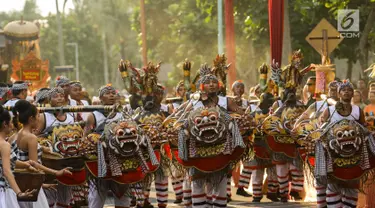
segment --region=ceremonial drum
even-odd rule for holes
[[[188,125],[182,128],[179,133],[178,144],[178,151],[173,151],[174,157],[176,157],[179,163],[186,167],[193,167],[203,172],[209,173],[224,169],[230,164],[240,159],[244,151],[245,146],[241,135],[237,125],[231,118],[230,115],[225,112],[218,107],[207,108],[203,107],[194,110],[189,114],[188,121]]]
[[[45,151],[42,156],[42,162],[45,166],[56,170],[60,170],[67,167],[71,167],[72,175],[68,175],[60,176],[56,177],[56,180],[63,185],[72,186],[83,185],[86,181],[86,173],[84,159],[83,154],[85,154],[85,149],[82,148],[83,140],[83,130],[80,125],[76,124],[72,125],[63,125],[57,126],[53,128],[52,134],[47,137],[42,137],[38,139],[38,140],[41,145],[52,149],[50,153]],[[54,183],[51,180],[55,178],[54,176],[47,175],[48,181],[50,183]]]
[[[27,170],[19,169],[15,169],[14,173],[15,179],[21,191],[24,192],[27,190],[31,191],[32,190],[36,189],[37,190],[31,197],[27,198],[19,199],[19,201],[34,201],[34,202],[38,200],[38,195],[43,183],[45,179],[45,175],[44,173],[36,172],[31,172]]]

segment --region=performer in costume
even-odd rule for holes
[[[267,80],[267,75],[269,70],[267,64],[263,64],[259,67],[260,79],[259,89],[264,92],[260,95],[260,101],[258,106],[251,106],[253,116],[255,117],[256,127],[253,137],[253,146],[255,155],[254,159],[244,162],[244,168],[240,176],[239,186],[237,190],[237,195],[241,195],[247,197],[252,196],[243,189],[248,187],[251,179],[253,186],[253,202],[260,202],[263,196],[262,190],[264,173],[267,167],[267,175],[268,189],[267,198],[273,201],[279,201],[277,197],[278,183],[276,175],[275,165],[273,165],[271,161],[270,152],[267,148],[265,136],[260,129],[262,122],[268,115],[271,107],[274,101],[273,91],[275,90],[275,86],[272,80]]]
[[[31,197],[37,190],[31,190],[27,192],[22,192],[16,182],[13,173],[17,160],[17,156],[15,152],[11,151],[10,144],[6,140],[7,135],[12,132],[12,128],[11,117],[8,111],[4,109],[0,105],[0,157],[1,155],[0,162],[0,208],[19,208],[17,199],[22,199],[26,197]]]
[[[267,137],[267,142],[272,152],[272,159],[274,164],[276,164],[276,169],[279,185],[279,190],[282,202],[287,202],[289,189],[288,184],[289,177],[291,176],[292,180],[292,185],[290,195],[296,200],[302,199],[299,194],[303,189],[304,179],[302,168],[302,163],[297,155],[296,144],[291,134],[296,120],[306,109],[304,105],[296,100],[296,88],[301,83],[303,75],[315,67],[312,65],[302,69],[302,63],[303,56],[300,50],[293,52],[291,63],[281,70],[278,65],[274,63],[271,65],[272,69],[272,74],[271,78],[281,89],[282,99],[275,102],[272,108],[277,109],[274,114],[267,117],[262,126],[262,130],[271,137]]]
[[[90,189],[89,190],[88,200],[90,208],[98,208],[103,207],[106,199],[108,190],[121,190],[121,185],[109,180],[98,178],[97,182],[91,181],[89,184]],[[106,124],[114,121],[118,121],[124,118],[121,112],[114,113],[110,113],[106,114],[98,111],[94,111],[94,112],[88,115],[86,133],[87,135],[93,128],[96,133],[102,134],[104,130]],[[114,105],[116,102],[116,96],[117,92],[115,88],[111,84],[107,84],[99,89],[99,97],[102,105]],[[130,198],[119,193],[114,193],[115,206],[120,208],[130,207]]]
[[[5,106],[9,106],[13,107],[19,100],[25,100],[27,96],[28,91],[29,83],[22,81],[15,81],[17,82],[13,83],[11,90],[13,96],[12,99],[8,100],[4,105]]]
[[[45,112],[40,115],[39,120],[39,125],[38,129],[41,134],[51,135],[53,130],[55,126],[70,124],[74,124],[75,120],[73,113],[55,113]],[[71,187],[66,186],[59,183],[56,187],[57,191],[52,190],[54,189],[49,189],[45,191],[50,207],[58,206],[63,207],[69,205],[73,197]],[[49,104],[53,107],[60,107],[65,106],[65,94],[63,89],[59,87],[51,89],[48,94],[49,96]]]
[[[338,88],[339,84],[337,81],[333,81],[329,83],[328,90],[328,95],[326,99],[321,99],[321,97],[320,96],[316,97],[316,102],[312,103],[307,109],[298,119],[295,124],[295,128],[297,126],[303,121],[314,118],[319,118],[320,116],[324,111],[326,109],[330,106],[336,104],[336,101],[338,101]]]
[[[75,120],[73,113],[58,113],[54,114],[49,112],[44,112],[40,117],[39,129],[41,133],[44,133],[51,132],[53,127],[62,124],[72,124],[76,121]],[[49,104],[53,107],[60,107],[65,106],[65,92],[62,88],[58,87],[54,88],[49,91]]]
[[[175,204],[179,204],[182,203],[183,195],[183,185],[184,177],[181,172],[180,170],[179,172],[173,163],[172,168],[171,178],[172,180],[172,186],[174,190],[176,197]],[[184,84],[182,80],[177,84],[175,93],[177,98],[173,100],[173,102],[169,104],[169,114],[171,114],[176,111],[179,107],[186,99],[186,90]],[[171,161],[174,162],[178,162],[176,161]],[[172,160],[174,159],[173,157]]]
[[[70,89],[69,93],[70,97],[70,100],[71,106],[75,106],[80,105],[88,106],[89,104],[86,100],[82,100],[82,86],[81,82],[76,80],[77,81],[72,81],[69,83]]]
[[[131,63],[120,60],[119,68],[126,90],[131,94],[130,101],[131,107],[134,109],[138,108],[137,112],[134,113],[133,117],[136,121],[145,131],[150,138],[155,152],[171,152],[169,147],[167,138],[162,135],[163,122],[167,115],[165,108],[163,112],[161,109],[161,103],[164,91],[163,87],[157,84],[157,74],[160,68],[160,63],[156,65],[150,62],[148,65],[140,69],[134,68]],[[169,163],[168,154],[161,154],[161,162],[160,167],[152,174],[155,174],[155,184],[157,195],[158,207],[166,207],[168,199],[168,181],[167,168],[169,168]],[[144,193],[145,200],[143,202],[141,197],[138,198],[138,206],[149,207],[151,206],[148,201],[150,186],[148,187],[143,187],[146,189]]]
[[[314,76],[312,76],[308,78],[305,85],[303,89],[303,103],[307,106],[309,106],[316,101],[315,94],[316,77]]]
[[[177,96],[170,101],[172,101],[169,105],[168,110],[169,108],[169,114],[171,114],[178,109],[178,108],[182,103],[186,101],[186,91],[187,93],[184,83],[182,79],[177,85],[175,91],[175,96]],[[168,99],[167,100],[168,102]]]
[[[239,107],[240,106],[244,111],[248,108],[249,108],[249,112],[252,112],[256,110],[257,108],[257,106],[253,104],[250,104],[246,99],[242,98],[242,97],[244,93],[245,86],[242,80],[236,80],[232,85],[232,90],[234,98],[233,99]],[[228,201],[231,201],[231,174],[228,174],[227,189],[227,193]],[[246,162],[247,161],[243,161],[244,165]],[[244,140],[248,139],[249,138],[244,138]],[[250,196],[252,195],[247,195]]]
[[[17,127],[19,121],[23,126],[22,128],[14,137],[15,140],[12,143],[12,147],[17,155],[17,159],[22,161],[26,161],[30,160],[33,166],[47,173],[58,176],[62,176],[65,174],[72,174],[67,168],[57,171],[46,167],[41,164],[42,147],[38,144],[36,136],[32,132],[33,129],[37,128],[38,122],[38,112],[37,108],[28,102],[24,100],[18,101],[13,109],[14,119],[13,118],[14,124]],[[37,208],[48,207],[48,201],[42,188],[39,193],[37,202],[19,202],[20,207],[32,207]]]
[[[368,174],[363,174],[374,168],[373,163],[375,150],[374,146],[375,142],[371,134],[362,126],[364,123],[364,115],[359,106],[350,104],[354,91],[353,86],[348,80],[344,80],[344,82],[340,85],[338,90],[340,99],[334,106],[331,106],[324,111],[322,116],[321,121],[326,123],[322,126],[321,136],[316,141],[315,154],[316,158],[315,177],[318,183],[316,188],[319,195],[318,202],[318,207],[356,207],[358,196],[358,190],[360,187],[360,181],[367,181]]]
[[[139,124],[144,126],[146,134],[148,134],[151,139],[151,141],[154,145],[154,150],[165,151],[165,147],[163,143],[167,141],[161,142],[162,136],[155,132],[153,133],[151,129],[155,129],[157,131],[161,131],[162,123],[168,115],[167,111],[161,109],[161,102],[163,98],[164,89],[161,85],[157,85],[156,89],[152,91],[153,97],[147,96],[144,100],[143,110],[133,116],[135,120]],[[169,160],[166,155],[162,155],[161,164],[159,168],[155,173],[155,184],[157,200],[159,208],[166,207],[168,202],[168,170],[166,166],[168,166]],[[149,196],[151,183],[144,192],[145,197],[144,206],[150,207],[149,202]]]
[[[201,166],[201,162],[192,163],[189,172],[192,182],[192,207],[206,207],[206,205],[213,207],[226,207],[227,203],[227,195],[226,191],[227,181],[227,174],[233,167],[230,161],[238,159],[245,147],[236,122],[232,120],[230,122],[230,116],[226,113],[229,111],[243,114],[244,112],[233,100],[227,97],[218,96],[220,87],[217,77],[213,75],[211,70],[206,64],[200,68],[200,78],[198,82],[198,88],[202,91],[193,95],[193,99],[188,102],[183,110],[183,115],[179,120],[184,122],[179,134],[179,148],[179,154],[182,164],[192,162],[196,157],[198,161],[201,156],[204,161],[205,157],[195,148],[201,145],[205,144],[205,138],[214,148],[221,140],[223,135],[229,136],[225,140],[234,144],[230,147],[225,145],[228,149],[226,149],[217,153],[211,152],[212,156],[217,157],[223,153],[225,159],[221,161],[215,161],[219,164],[225,168],[220,170],[214,168],[204,173],[198,169],[203,167],[196,168],[193,166]],[[199,125],[209,121],[207,115],[212,115],[213,122],[219,126],[224,125],[230,125],[231,132],[227,130],[218,130],[218,135],[212,135],[204,134],[204,141],[197,137],[192,129],[196,126],[199,131],[204,131]],[[189,144],[189,148],[184,146],[190,142],[194,142]],[[223,117],[229,120],[222,121]],[[213,136],[216,139],[207,139]],[[193,146],[195,140],[197,146]],[[239,150],[240,154],[235,155]],[[186,133],[190,131],[193,134]]]
[[[63,76],[59,76],[56,78],[56,82],[55,87],[59,87],[63,89],[64,90],[64,94],[65,104],[67,105],[71,105],[69,97],[70,87],[70,81],[67,77]]]
[[[89,104],[86,100],[82,100],[82,84],[78,81],[72,81],[68,84],[70,85],[69,95],[70,95],[69,101],[70,99],[70,106],[80,106],[78,105],[88,106]],[[77,121],[86,121],[89,114],[90,113],[77,113],[76,118],[77,116]]]
[[[304,177],[302,169],[302,164],[296,156],[296,147],[290,133],[293,127],[295,121],[301,113],[305,111],[305,107],[302,105],[300,105],[296,99],[295,88],[286,88],[284,92],[284,97],[283,101],[282,106],[278,108],[276,112],[270,118],[273,116],[283,119],[284,124],[282,126],[286,123],[290,123],[289,129],[281,130],[282,134],[276,135],[268,134],[273,136],[275,142],[280,142],[277,144],[287,144],[290,148],[285,149],[286,152],[282,151],[278,153],[276,149],[270,149],[273,151],[272,154],[273,163],[276,164],[276,169],[279,185],[279,190],[282,202],[287,202],[287,200],[289,189],[288,182],[290,175],[292,178],[292,186],[290,194],[295,200],[299,200],[303,199],[298,195],[303,189]],[[268,128],[266,121],[263,124],[263,130]],[[268,141],[268,145],[270,145],[270,141]]]
[[[42,106],[47,105],[45,104],[49,104],[49,93],[51,89],[49,88],[42,88],[38,90],[35,96],[35,104]]]

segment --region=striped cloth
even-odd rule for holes
[[[24,151],[19,148],[18,147],[17,145],[16,140],[12,142],[11,147],[11,151],[15,153],[17,157],[18,160],[23,161],[28,161],[29,159],[29,153],[28,151]],[[38,143],[37,150],[38,162],[41,163],[41,159],[43,151],[42,152],[42,148]]]
[[[5,178],[3,168],[2,168],[3,166],[1,158],[0,160],[0,188],[8,188],[10,187],[8,182]],[[10,156],[10,160],[11,170],[13,172],[15,167],[16,159],[17,161],[17,156],[14,151],[12,151]]]

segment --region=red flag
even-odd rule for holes
[[[274,60],[281,66],[282,55],[283,37],[283,33],[284,11],[284,0],[269,0],[269,5],[268,3],[269,9],[269,20],[270,36],[271,58],[271,63],[273,59]]]

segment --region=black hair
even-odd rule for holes
[[[1,129],[3,124],[6,123],[4,124],[9,124],[10,120],[11,122],[11,117],[8,111],[3,108],[1,104],[0,107],[0,129]]]
[[[17,96],[22,93],[25,89],[16,89],[18,90],[15,89],[10,90],[12,91],[13,96]],[[23,81],[15,81],[14,84],[22,84],[26,82]]]
[[[25,100],[19,100],[15,105],[12,111],[14,115],[14,120],[13,118],[14,126],[17,128],[19,128],[18,122],[19,122],[24,125],[28,123],[30,117],[34,117],[37,115],[38,111],[36,107]]]

